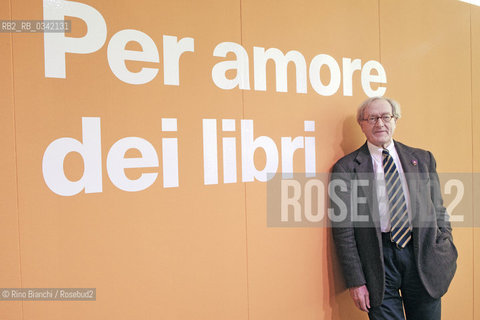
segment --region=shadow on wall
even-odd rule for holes
[[[340,264],[337,259],[330,226],[326,228],[325,237],[326,245],[323,247],[325,251],[324,254],[327,273],[325,283],[329,284],[324,287],[324,296],[328,300],[329,314],[325,314],[325,319],[343,320],[362,319],[368,319],[367,314],[361,311],[356,308],[345,285]],[[344,119],[342,130],[342,135],[340,144],[343,154],[340,158],[344,155],[349,153],[359,148],[365,142],[365,138],[356,120],[356,116],[352,115]]]
[[[364,144],[366,140],[364,135],[358,123],[357,124],[356,116],[353,115],[346,117],[343,123],[342,134],[342,139],[340,144],[341,148],[345,155],[357,149]]]

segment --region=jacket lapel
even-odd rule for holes
[[[394,140],[396,150],[399,156],[402,167],[406,178],[409,191],[410,203],[411,210],[412,214],[412,219],[416,218],[417,212],[417,204],[416,204],[419,186],[418,183],[420,180],[418,169],[418,159],[414,154],[412,149]]]
[[[379,252],[382,252],[382,239],[380,225],[379,205],[378,204],[376,188],[372,159],[369,152],[367,142],[360,148],[355,160],[356,165],[354,169],[356,174],[356,178],[362,180],[368,180],[370,185],[362,187],[363,194],[367,197],[367,201],[368,205],[370,218],[373,223],[379,249]]]
[[[361,180],[366,180],[369,182],[367,186],[361,186],[362,193],[367,197],[367,205],[368,203],[370,218],[379,231],[379,216],[377,198],[373,166],[371,157],[369,152],[367,143],[365,143],[359,150],[354,160],[356,164],[354,168],[356,177],[356,179]]]

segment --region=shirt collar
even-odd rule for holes
[[[370,154],[374,160],[381,162],[383,161],[383,157],[382,152],[384,149],[381,147],[376,146],[371,143],[368,140],[367,143]],[[392,140],[391,142],[386,148],[389,152],[391,155],[393,151],[394,153],[395,148],[394,145],[394,141]]]

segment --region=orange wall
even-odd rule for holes
[[[0,319],[269,319],[367,319],[355,309],[341,279],[329,232],[324,228],[274,228],[266,226],[266,183],[241,181],[240,119],[254,119],[254,136],[270,136],[280,149],[280,137],[305,136],[303,120],[315,120],[316,172],[328,172],[335,160],[358,147],[364,140],[353,118],[357,105],[366,98],[358,71],[353,78],[353,96],[342,95],[343,86],[332,96],[320,96],[308,82],[308,94],[295,93],[295,68],[288,67],[288,92],[276,92],[274,64],[267,64],[267,91],[254,90],[253,47],[278,48],[284,53],[294,49],[303,54],[308,65],[314,56],[325,52],[341,64],[343,57],[380,61],[387,74],[386,94],[402,103],[403,117],[397,124],[396,138],[406,144],[431,150],[436,156],[439,172],[480,172],[480,23],[480,8],[452,0],[425,0],[253,1],[81,1],[101,12],[107,25],[107,40],[100,50],[89,54],[66,54],[66,79],[45,78],[43,34],[0,34],[0,83],[3,89],[0,99],[0,140],[4,150],[0,159],[0,217],[1,287],[96,287],[96,302],[0,302]],[[103,192],[64,197],[53,193],[44,182],[41,160],[49,143],[64,136],[82,140],[82,117],[101,117]],[[453,231],[459,252],[458,272],[443,302],[444,319],[479,319],[480,273],[480,230],[461,226]],[[151,37],[159,50],[160,63],[127,62],[133,72],[144,66],[160,70],[150,83],[135,86],[121,81],[112,73],[107,60],[107,46],[114,33],[124,29],[138,29]],[[127,177],[135,180],[142,172],[159,173],[156,182],[144,191],[128,192],[118,189],[109,179],[106,166],[107,153],[118,139],[135,136],[148,140],[158,153],[160,164],[157,168],[127,169]],[[217,119],[218,137],[237,137],[237,183],[223,184],[222,148],[219,141],[219,185],[204,185],[202,119]],[[213,83],[210,72],[215,64],[235,57],[219,58],[212,55],[215,45],[228,41],[241,44],[249,55],[250,90],[222,90]],[[195,38],[195,52],[180,57],[180,86],[163,85],[162,35]],[[162,138],[178,138],[179,188],[164,188],[162,184]],[[0,19],[43,19],[42,1],[12,0],[0,2]],[[65,171],[70,180],[80,179],[84,167],[81,157],[72,153],[65,161]],[[178,132],[161,132],[161,118],[177,118]],[[221,119],[235,119],[236,132],[221,132]],[[88,31],[79,19],[73,19],[73,37],[78,37]],[[304,172],[304,152],[294,157],[295,172]],[[254,156],[259,169],[266,159],[261,152]],[[480,205],[471,201],[477,213]],[[480,191],[478,181],[474,193]]]

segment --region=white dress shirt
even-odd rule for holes
[[[386,193],[385,178],[383,166],[383,156],[382,154],[383,148],[376,146],[367,141],[368,148],[372,159],[372,161],[375,177],[375,184],[379,208],[381,232],[390,232],[391,227],[389,210],[388,197]],[[409,220],[411,227],[411,218],[412,216],[411,212],[410,199],[407,182],[405,176],[398,154],[395,149],[393,140],[386,148],[393,159],[400,176],[401,183],[406,202]]]

